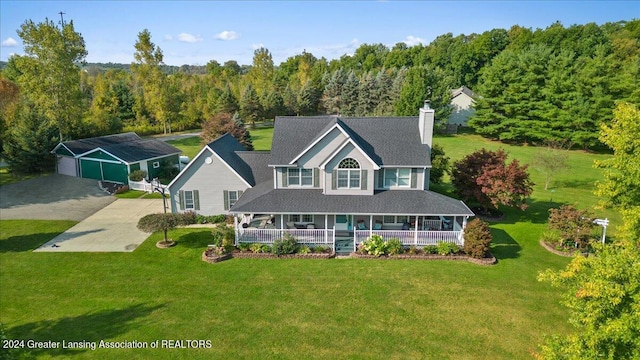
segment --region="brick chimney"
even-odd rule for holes
[[[431,150],[432,146],[433,130],[435,118],[435,111],[430,108],[430,100],[425,100],[424,107],[419,109],[419,128],[422,144],[427,144]]]

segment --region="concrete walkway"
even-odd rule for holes
[[[35,250],[35,252],[132,252],[150,235],[137,229],[136,225],[139,219],[145,215],[152,213],[163,213],[162,199],[118,199],[82,221]]]

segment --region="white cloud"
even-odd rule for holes
[[[421,38],[413,36],[414,35],[408,35],[404,41],[403,42],[408,46],[414,46],[420,44],[424,44],[425,42],[425,40]]]
[[[3,41],[2,42],[2,46],[5,47],[14,47],[18,45],[18,42],[14,39],[11,37],[10,37]]]
[[[198,35],[194,35],[186,33],[180,33],[177,37],[178,40],[182,42],[194,43],[202,41],[202,37]]]
[[[240,35],[237,32],[233,31],[229,31],[225,30],[220,33],[217,34],[213,37],[219,40],[228,41],[238,39]]]

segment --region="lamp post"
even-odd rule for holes
[[[161,186],[161,184],[158,179],[157,177],[152,180],[153,191],[157,192],[162,195],[163,203],[164,214],[168,213],[167,212],[167,209],[165,188]]]
[[[603,227],[602,240],[602,244],[606,243],[605,242],[606,233],[606,229],[609,223],[608,217],[604,219],[595,219],[593,222],[594,224],[599,225]]]

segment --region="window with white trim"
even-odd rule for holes
[[[188,210],[193,210],[195,207],[195,203],[194,198],[193,191],[184,191],[184,199],[185,209]]]
[[[229,207],[232,207],[238,199],[238,191],[229,191]]]
[[[154,169],[161,167],[160,166],[160,162],[158,161],[154,161],[152,165]]]
[[[409,216],[384,216],[383,219],[383,223],[386,224],[404,224],[405,222],[409,222]]]
[[[384,187],[388,188],[395,187],[411,187],[411,168],[388,168],[384,170]]]
[[[314,221],[314,215],[310,214],[292,214],[288,215],[289,222],[296,222],[313,223]]]
[[[313,169],[309,169],[289,168],[287,174],[287,181],[289,186],[313,186]]]
[[[356,159],[350,158],[345,158],[339,163],[337,173],[337,189],[348,189],[355,188],[359,189],[361,184],[360,173],[361,175],[360,166]]]

